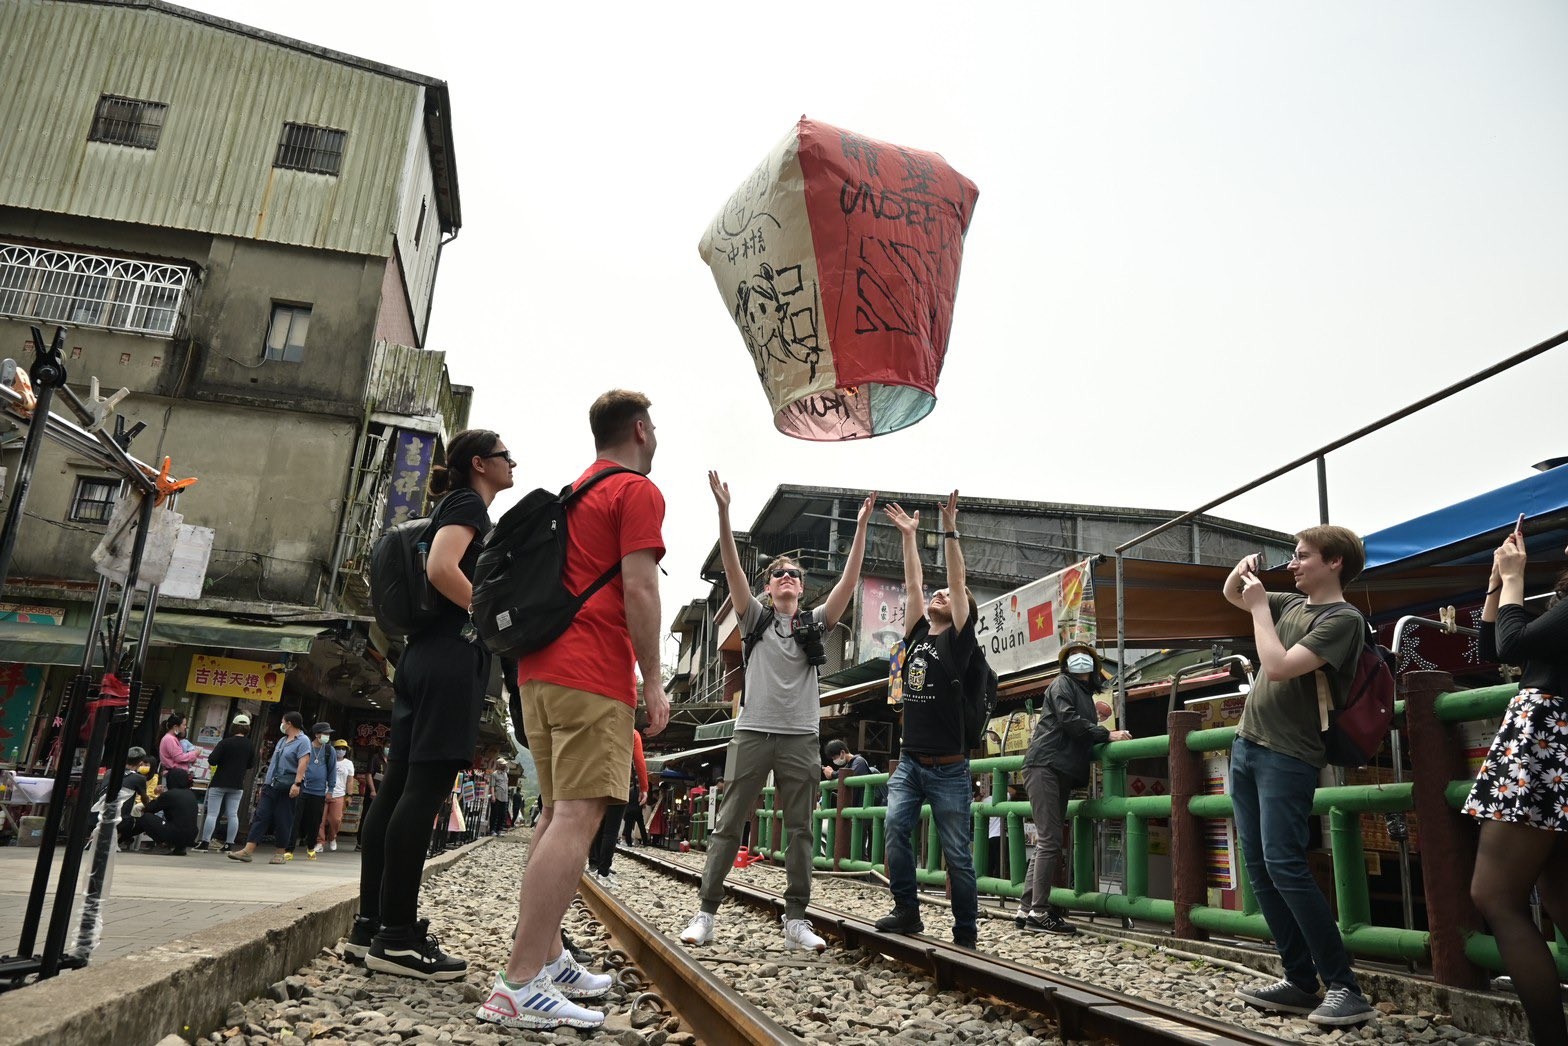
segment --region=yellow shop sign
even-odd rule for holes
[[[193,656],[186,687],[187,691],[269,702],[279,702],[283,691],[284,672],[275,666],[267,663],[198,654]]]

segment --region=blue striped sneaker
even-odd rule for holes
[[[520,987],[512,987],[498,972],[491,994],[475,1014],[480,1020],[513,1028],[546,1029],[564,1026],[587,1029],[599,1028],[604,1022],[604,1014],[582,1008],[567,1000],[552,982],[548,968]]]
[[[596,998],[605,994],[613,983],[613,979],[610,975],[592,973],[579,964],[567,949],[563,949],[557,959],[544,967],[544,972],[551,977],[554,987],[567,999],[581,999]]]

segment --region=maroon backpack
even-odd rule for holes
[[[1328,764],[1348,768],[1365,767],[1376,756],[1391,731],[1395,709],[1396,685],[1392,669],[1394,659],[1391,652],[1377,644],[1375,632],[1356,608],[1346,602],[1326,608],[1315,616],[1308,631],[1326,617],[1352,614],[1359,623],[1363,641],[1357,657],[1355,671],[1343,704],[1336,706],[1332,699],[1326,676],[1321,669],[1316,672],[1322,734]]]

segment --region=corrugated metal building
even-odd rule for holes
[[[363,550],[387,518],[417,509],[424,478],[450,432],[465,425],[470,389],[450,383],[443,355],[424,344],[441,250],[462,225],[446,83],[442,81],[153,0],[7,0],[0,4],[0,58],[8,78],[0,97],[0,339],[23,346],[30,325],[67,327],[71,384],[129,388],[119,413],[148,425],[132,453],[173,457],[175,472],[201,478],[179,505],[188,522],[216,531],[204,596],[172,607],[229,621],[223,650],[161,645],[150,659],[149,680],[159,684],[161,707],[220,717],[229,702],[190,693],[185,670],[196,652],[279,660],[288,654],[268,622],[316,623],[322,634],[289,681],[284,702],[375,717],[386,702],[386,659],[367,640]],[[44,454],[27,509],[55,526],[26,524],[5,598],[58,607],[63,626],[80,624],[93,577],[88,554],[103,532],[114,484],[88,464]],[[55,655],[33,641],[28,656],[66,665],[81,657],[63,629]],[[37,685],[37,708],[56,701],[66,672],[52,668]],[[5,607],[0,605],[0,662],[7,658]]]

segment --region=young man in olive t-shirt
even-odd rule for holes
[[[1321,739],[1317,676],[1323,673],[1335,704],[1342,702],[1352,681],[1363,638],[1363,620],[1343,599],[1343,587],[1358,575],[1366,560],[1361,540],[1346,528],[1324,525],[1299,532],[1289,566],[1299,593],[1267,593],[1255,572],[1262,566],[1253,555],[1240,561],[1226,580],[1224,598],[1250,614],[1261,668],[1245,706],[1231,754],[1230,790],[1236,831],[1253,890],[1280,954],[1286,977],[1271,985],[1244,988],[1237,993],[1250,1005],[1277,1012],[1308,1014],[1312,1023],[1331,1026],[1358,1024],[1375,1016],[1351,970],[1349,956],[1328,903],[1311,874],[1307,856],[1313,798],[1326,757]],[[1319,978],[1329,990],[1322,1000],[1317,995]]]

